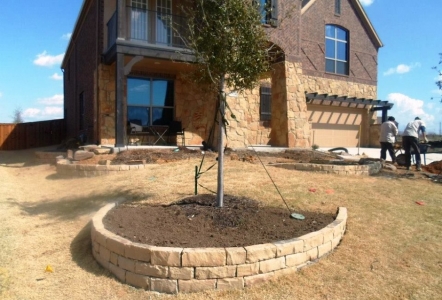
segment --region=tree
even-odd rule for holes
[[[194,80],[199,83],[204,83],[216,92],[219,118],[218,159],[217,206],[223,207],[223,190],[224,138],[226,134],[226,124],[225,111],[228,106],[226,102],[225,87],[227,86],[231,89],[239,92],[252,88],[257,85],[261,74],[270,69],[269,52],[269,44],[261,23],[261,9],[258,1],[230,0],[196,0],[195,7],[188,7],[184,9],[188,17],[188,36],[183,38],[188,47],[192,50],[196,58],[196,69]],[[236,118],[232,113],[232,119]]]
[[[13,117],[13,122],[14,124],[23,123],[24,121],[23,116],[22,118],[23,112],[22,108],[18,107],[14,110]]]
[[[442,73],[441,69],[437,66],[433,67],[438,73],[439,76],[437,81],[435,83],[438,87],[441,92],[442,90]],[[439,54],[440,57],[438,65],[442,64],[442,53],[439,53]],[[442,95],[440,101],[442,102]]]

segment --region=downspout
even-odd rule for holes
[[[100,73],[98,57],[100,52],[99,47],[99,33],[100,27],[99,12],[100,4],[99,6],[100,1],[96,1],[96,48],[95,57],[96,61],[95,65],[96,71],[96,82],[94,86],[95,91],[94,92],[95,96],[94,107],[94,113],[95,117],[94,122],[94,138],[97,145],[101,144],[101,137],[100,130],[101,126],[100,111],[99,92],[100,94],[99,83]]]

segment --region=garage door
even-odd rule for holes
[[[312,143],[317,145],[320,147],[357,147],[359,140],[359,129],[365,110],[361,109],[314,105],[308,105],[308,110],[309,120],[312,124]]]

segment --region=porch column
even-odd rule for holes
[[[271,123],[270,144],[273,146],[286,147],[288,144],[287,136],[288,138],[287,111],[287,90],[285,68],[285,62],[280,62],[273,65],[272,80],[271,119]]]
[[[124,96],[124,83],[125,79],[124,72],[124,54],[118,52],[115,65],[116,69],[115,76],[116,83],[115,84],[115,121],[115,147],[124,147],[126,144],[126,126],[125,122],[126,116],[126,100]]]
[[[117,39],[125,39],[126,36],[124,28],[125,28],[126,20],[126,0],[117,0]]]
[[[387,121],[388,115],[388,109],[387,107],[383,107],[382,110],[382,123]]]
[[[308,120],[307,107],[303,84],[301,79],[302,71],[300,64],[287,61],[274,64],[274,71],[272,77],[272,125],[271,142],[272,146],[280,146],[294,148],[292,147],[306,148],[310,147],[310,141],[311,125]]]

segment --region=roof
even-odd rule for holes
[[[374,27],[368,17],[366,13],[359,0],[347,0],[354,6],[355,10],[367,31],[370,37],[376,45],[378,47],[383,47],[383,44],[378,35]],[[301,10],[301,15],[305,13],[317,0],[310,0]]]

